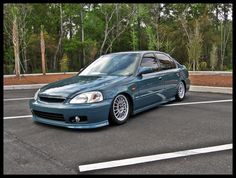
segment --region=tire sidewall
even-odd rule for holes
[[[183,82],[184,81],[180,81],[177,87],[177,90],[176,99],[179,101],[183,100],[185,96],[186,91],[185,86]],[[183,97],[181,98],[179,95],[179,86],[182,84],[183,85],[184,93]]]

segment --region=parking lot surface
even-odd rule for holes
[[[209,153],[150,162],[113,168],[81,172],[77,166],[101,162],[159,154],[214,146],[228,144],[232,144],[232,100],[232,95],[194,92],[188,92],[185,99],[181,102],[173,102],[155,108],[131,117],[126,124],[118,126],[111,126],[90,130],[74,130],[46,125],[33,122],[30,117],[31,113],[28,104],[28,100],[33,97],[36,90],[18,90],[4,91],[4,174],[232,174],[232,150],[228,150]],[[29,116],[27,117],[16,117],[18,116]]]

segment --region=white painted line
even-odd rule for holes
[[[133,158],[119,160],[104,162],[96,163],[92,164],[82,165],[78,166],[80,172],[102,169],[118,167],[123,166],[132,165],[142,163],[150,162],[155,161],[168,159],[182,157],[187,156],[214,152],[232,149],[233,145],[231,144],[224,144],[226,145],[222,145],[210,147],[196,149],[181,151],[174,152],[170,153],[158,154],[149,156],[145,156]]]
[[[191,102],[179,103],[171,104],[161,105],[164,106],[174,106],[183,105],[187,105],[202,104],[217,103],[228,102],[232,102],[232,99],[227,99],[229,100],[221,100],[207,101],[195,102]]]
[[[28,118],[33,116],[31,115],[26,115],[22,116],[14,116],[8,117],[4,117],[4,119],[11,119],[24,118]]]
[[[33,99],[33,97],[29,98],[16,98],[4,99],[4,101],[12,101],[25,100]]]

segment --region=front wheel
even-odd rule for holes
[[[121,94],[120,94],[116,96],[112,103],[111,109],[110,112],[110,120],[112,124],[120,125],[126,122],[128,119],[130,115],[130,105],[129,100],[125,95]]]
[[[175,97],[176,97],[176,100],[180,101],[184,99],[185,95],[186,92],[184,83],[181,81],[180,82],[177,88],[177,93]]]

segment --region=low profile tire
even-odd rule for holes
[[[176,100],[180,101],[184,99],[185,95],[186,92],[184,83],[181,81],[180,80],[180,84],[179,82],[177,89],[177,93],[175,97],[176,99]]]
[[[130,102],[128,98],[124,95],[122,94],[118,94],[114,99],[111,106],[109,120],[110,118],[110,123],[114,125],[120,125],[125,123],[128,119],[130,115],[131,111]]]

